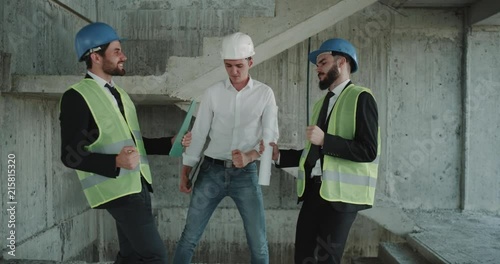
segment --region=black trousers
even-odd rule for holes
[[[117,256],[115,263],[132,264],[140,263],[163,264],[168,263],[168,260],[166,247],[158,232],[152,213],[151,200],[149,191],[143,179],[142,190],[140,193],[130,195],[117,199],[113,206],[106,209],[116,221],[120,250]]]
[[[295,248],[295,264],[339,264],[342,258],[345,245],[350,229],[357,215],[357,211],[351,211],[347,212],[336,209],[331,202],[326,201],[319,196],[320,183],[308,178],[302,206],[299,215],[296,229]]]

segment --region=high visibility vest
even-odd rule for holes
[[[125,120],[118,107],[113,101],[112,95],[108,94],[92,79],[84,79],[70,88],[80,93],[86,102],[98,127],[99,133],[97,140],[91,144],[84,147],[87,151],[94,153],[111,154],[118,154],[124,146],[135,146],[140,155],[140,164],[133,170],[128,170],[120,167],[120,173],[116,178],[112,178],[89,172],[76,170],[85,195],[90,206],[93,208],[108,202],[127,195],[140,192],[142,188],[141,181],[141,174],[148,183],[152,184],[152,178],[137,117],[135,106],[126,92],[115,85],[116,90],[120,93],[124,108]]]
[[[336,202],[341,202],[364,205],[373,205],[375,193],[378,171],[378,164],[381,146],[380,137],[380,129],[378,129],[377,158],[371,162],[356,162],[340,158],[325,155],[322,167],[323,172],[320,190],[320,196],[327,201]],[[341,93],[334,106],[328,124],[327,133],[350,140],[354,139],[355,132],[357,103],[359,95],[363,92],[372,93],[369,89],[351,84]],[[304,166],[308,154],[312,144],[308,141],[305,149],[303,150],[299,165],[299,172],[297,182],[297,195],[302,198],[305,188],[305,173]],[[316,125],[323,100],[320,100],[314,105],[311,123]]]

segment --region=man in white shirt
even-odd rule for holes
[[[259,158],[259,143],[262,137],[262,116],[266,108],[276,108],[274,93],[270,87],[250,77],[249,70],[253,63],[254,48],[251,38],[247,35],[239,32],[223,38],[221,55],[229,78],[221,81],[207,89],[199,107],[197,117],[192,130],[192,143],[183,155],[183,167],[181,173],[180,191],[187,193],[193,192],[189,208],[185,227],[177,246],[174,258],[174,264],[191,263],[193,252],[212,214],[222,199],[227,196],[233,199],[242,217],[251,254],[251,263],[269,264],[268,246],[266,234],[264,208],[261,188],[258,184],[257,166],[255,160]],[[188,177],[191,170],[199,161],[207,136],[211,139],[205,152],[197,179],[191,190]],[[274,137],[278,140],[278,127],[276,127]]]

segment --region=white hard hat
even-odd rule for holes
[[[222,48],[221,55],[222,59],[234,59],[232,60],[244,59],[252,56],[255,54],[254,47],[252,40],[249,35],[239,32],[232,34],[225,37],[222,42]]]

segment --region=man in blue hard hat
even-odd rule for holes
[[[310,62],[316,65],[319,81],[319,88],[329,92],[314,105],[311,123],[306,129],[306,147],[302,150],[279,150],[277,145],[273,143],[273,159],[278,163],[277,167],[299,167],[297,182],[297,193],[299,201],[303,202],[299,215],[296,229],[295,250],[295,264],[314,263],[340,263],[349,231],[358,211],[369,208],[373,205],[378,171],[378,159],[380,152],[380,144],[377,105],[370,89],[358,86],[351,82],[350,75],[358,70],[358,61],[354,46],[345,39],[335,38],[324,42],[319,49],[308,54]]]
[[[121,48],[121,40],[113,28],[106,24],[97,22],[84,27],[76,34],[75,45],[78,60],[87,63],[87,73],[84,79],[73,85],[63,94],[60,104],[61,144],[61,160],[65,166],[75,169],[90,207],[100,209],[106,209],[116,221],[120,250],[114,263],[149,263],[162,264],[167,263],[167,253],[166,248],[159,234],[152,213],[150,193],[152,189],[152,178],[147,156],[149,154],[167,155],[172,145],[174,137],[166,137],[153,139],[142,137],[135,107],[128,94],[113,81],[112,76],[121,76],[125,74],[124,64],[127,59]],[[190,132],[183,137],[183,146],[189,146],[191,138]]]

